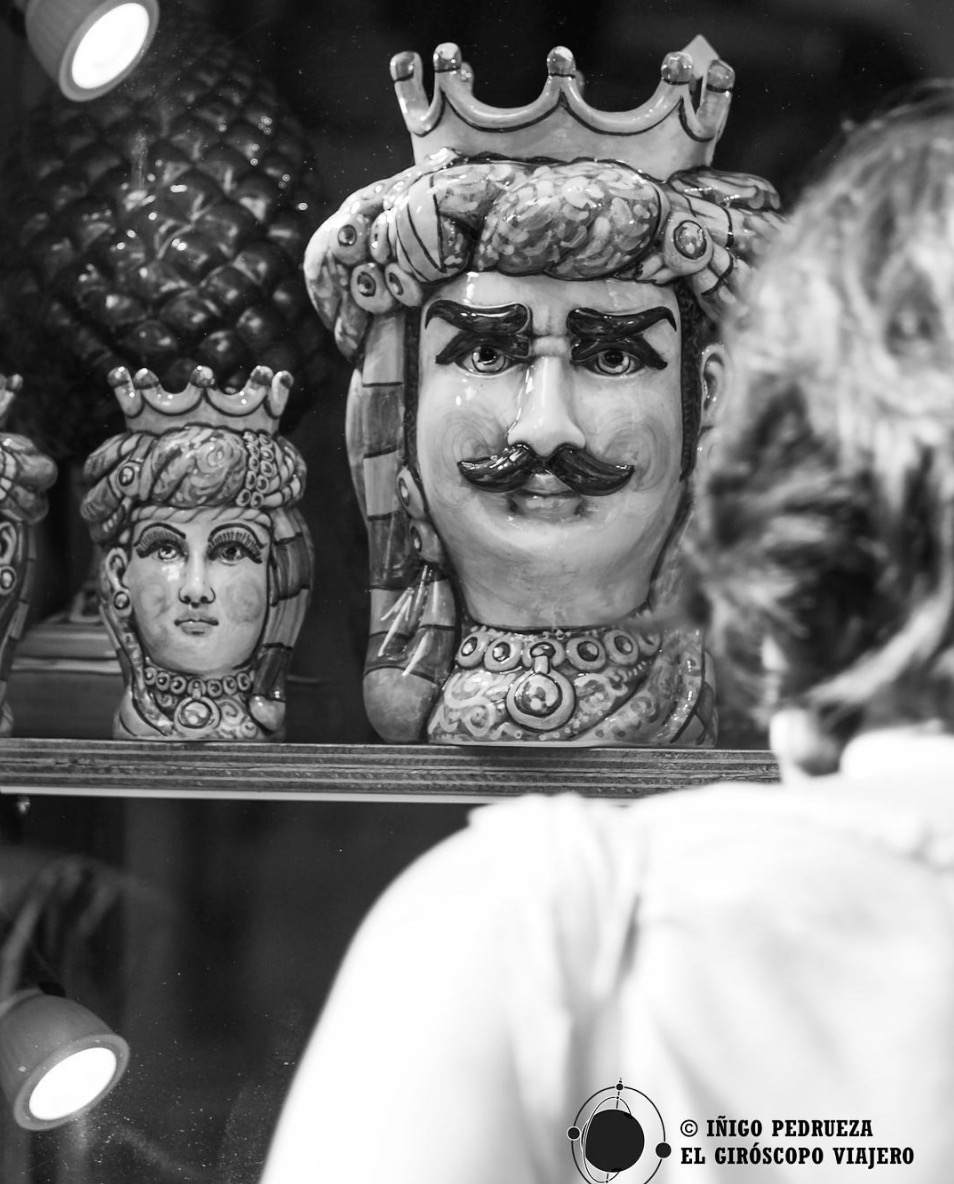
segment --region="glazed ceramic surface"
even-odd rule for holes
[[[385,740],[453,743],[712,744],[716,728],[712,674],[700,634],[691,629],[659,631],[653,620],[676,590],[679,538],[689,511],[688,479],[722,392],[726,366],[715,326],[759,246],[778,226],[776,193],[760,179],[717,173],[710,162],[730,104],[733,73],[699,37],[684,52],[667,56],[652,100],[628,113],[603,113],[585,104],[568,50],[550,53],[545,91],[527,108],[500,111],[474,98],[472,76],[454,45],[435,53],[435,94],[428,103],[416,54],[394,58],[391,75],[416,149],[414,167],[356,193],[312,238],[304,268],[313,302],[356,369],[349,400],[348,443],[354,478],[370,534],[372,617],[364,697],[372,723]]]
[[[27,437],[2,430],[12,404],[22,388],[22,381],[19,375],[0,376],[0,736],[10,735],[13,727],[12,713],[6,701],[6,690],[15,647],[21,635],[28,612],[35,557],[35,526],[47,513],[46,491],[55,481],[57,470],[53,461],[39,452]]]
[[[109,440],[90,456],[84,473],[90,486],[81,511],[103,553],[100,568],[100,605],[123,669],[126,689],[114,721],[114,737],[241,740],[280,739],[284,728],[286,671],[308,601],[313,562],[307,530],[295,505],[303,492],[306,468],[296,449],[276,432],[291,385],[291,375],[257,366],[246,386],[234,394],[216,390],[211,372],[197,366],[183,392],[166,392],[148,370],[131,377],[121,368],[110,379],[126,417],[128,431]]]

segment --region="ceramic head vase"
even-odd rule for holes
[[[296,503],[303,493],[306,469],[298,451],[276,432],[292,383],[290,374],[258,366],[242,389],[230,394],[216,389],[211,371],[197,366],[183,391],[166,392],[150,371],[115,370],[109,378],[126,417],[127,431],[106,441],[87,461],[84,474],[90,487],[80,509],[103,553],[100,570],[100,605],[123,669],[125,691],[114,720],[114,738],[222,740],[268,740],[282,737],[285,711],[285,681],[292,651],[307,605],[312,573],[312,547]]]
[[[646,105],[624,113],[602,113],[584,102],[570,51],[552,50],[544,92],[527,108],[501,110],[478,102],[456,45],[435,51],[435,94],[427,102],[417,54],[395,56],[390,69],[416,152],[413,168],[355,193],[313,237],[304,262],[311,299],[356,368],[349,398],[348,449],[370,536],[372,617],[363,689],[371,723],[391,741],[664,745],[713,743],[716,725],[711,672],[697,631],[655,628],[654,613],[674,592],[677,544],[689,507],[687,481],[722,388],[725,364],[714,326],[763,239],[778,227],[776,191],[758,178],[715,172],[710,162],[729,109],[734,74],[701,38],[666,58],[657,90]]]
[[[38,451],[27,437],[2,430],[13,403],[23,386],[20,375],[0,375],[0,736],[10,735],[13,725],[12,713],[6,699],[6,691],[16,644],[20,638],[28,612],[35,557],[35,526],[47,513],[46,491],[56,480],[57,468],[53,461]]]

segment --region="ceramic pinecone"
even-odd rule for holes
[[[211,366],[221,387],[241,387],[255,363],[292,371],[297,385],[284,423],[291,425],[325,370],[325,335],[308,303],[300,269],[304,248],[324,214],[314,161],[301,126],[243,51],[193,18],[165,16],[145,62],[119,89],[90,103],[76,104],[54,95],[38,109],[0,179],[0,217],[5,223],[0,293],[5,361],[30,377],[39,434],[57,455],[83,455],[119,426],[106,374],[116,365],[154,370],[167,389],[180,389],[197,363]]]

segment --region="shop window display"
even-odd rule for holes
[[[455,39],[475,68],[482,96],[495,105],[521,104],[540,90],[547,52],[557,43],[570,44],[587,78],[587,99],[605,109],[632,106],[668,51],[703,32],[738,74],[733,115],[719,148],[719,168],[767,176],[788,197],[842,115],[926,68],[893,30],[845,29],[838,18],[784,15],[788,49],[773,58],[745,50],[765,19],[744,5],[704,6],[689,28],[661,5],[650,7],[642,43],[630,16],[608,3],[594,5],[586,20],[536,4],[449,16],[442,5],[422,5],[413,15],[390,3],[358,3],[347,14],[289,1],[254,10],[250,4],[189,6],[221,40],[206,87],[224,89],[218,126],[196,121],[197,94],[181,97],[191,142],[166,155],[167,165],[221,161],[221,187],[233,184],[229,217],[207,219],[200,235],[184,215],[200,217],[211,186],[190,174],[168,215],[187,237],[175,265],[136,295],[150,311],[148,332],[135,333],[124,319],[131,305],[102,283],[116,257],[92,242],[106,212],[67,185],[78,206],[69,229],[90,245],[70,266],[87,281],[81,306],[53,303],[60,329],[72,324],[79,354],[44,345],[43,374],[24,424],[63,470],[40,542],[33,627],[54,614],[73,614],[74,636],[90,628],[92,554],[79,515],[81,462],[120,426],[106,375],[117,364],[154,369],[168,389],[181,389],[195,365],[231,366],[222,383],[242,386],[256,362],[294,373],[293,404],[282,429],[309,465],[309,484],[300,506],[317,545],[315,592],[288,677],[288,739],[264,763],[199,744],[194,755],[132,744],[120,757],[107,737],[122,678],[109,658],[75,657],[63,684],[34,678],[40,659],[27,653],[11,679],[10,698],[20,726],[3,767],[3,892],[22,906],[52,855],[75,854],[96,868],[45,897],[40,947],[62,964],[70,987],[129,1039],[133,1055],[127,1075],[101,1109],[61,1131],[23,1137],[5,1126],[5,1181],[179,1179],[254,1181],[292,1068],[349,937],[376,894],[414,856],[463,824],[470,802],[527,788],[558,788],[581,782],[593,793],[624,794],[711,780],[722,759],[763,780],[775,777],[761,737],[734,732],[730,709],[715,753],[672,765],[641,749],[573,759],[531,758],[517,748],[500,754],[392,751],[369,728],[360,694],[369,614],[365,533],[351,490],[345,446],[344,398],[348,377],[283,252],[290,243],[300,264],[310,233],[368,178],[397,175],[408,163],[407,137],[386,70],[393,53]],[[302,187],[289,210],[266,182],[244,185],[238,131],[274,113],[300,155],[281,145],[279,160]],[[4,99],[7,139],[23,148],[33,84],[19,43],[11,43]],[[65,131],[25,145],[34,154],[70,145],[91,168],[110,166],[101,143],[84,145]],[[271,797],[309,795],[318,801],[202,802],[189,794],[255,796],[259,786]],[[883,52],[852,77],[851,58],[866,38]],[[64,397],[77,358],[98,371]],[[17,202],[39,214],[38,189],[20,179]],[[92,342],[84,318],[99,307],[109,333]],[[166,333],[189,332],[196,351],[173,354]],[[172,330],[152,311],[179,296]],[[36,723],[38,699],[56,708],[46,732]],[[88,666],[103,661],[95,711]],[[124,794],[115,800],[43,792],[49,790]],[[396,788],[431,803],[382,801]],[[791,107],[810,112],[791,135]],[[133,336],[149,356],[123,354]],[[177,96],[170,81],[161,98],[170,106]],[[163,358],[180,367],[172,378],[162,371]],[[266,246],[251,241],[264,223]]]

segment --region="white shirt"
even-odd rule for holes
[[[954,1165],[954,738],[888,732],[859,738],[845,753],[841,774],[779,786],[722,785],[621,804],[573,797],[531,798],[475,811],[470,827],[423,858],[386,894],[359,935],[296,1079],[279,1128],[263,1184],[332,1179],[423,1184],[549,1184],[607,1177],[580,1175],[567,1133],[589,1096],[624,1082],[623,1100],[641,1104],[648,1148],[638,1162],[615,1177],[622,1184],[667,1183],[840,1181],[857,1177],[943,1183]],[[784,1161],[789,1149],[822,1152],[822,1163]],[[760,1163],[739,1163],[740,1150],[758,1144]],[[672,1154],[655,1156],[663,1128]],[[913,1159],[890,1164],[891,1148]],[[739,1125],[759,1121],[761,1135]]]

